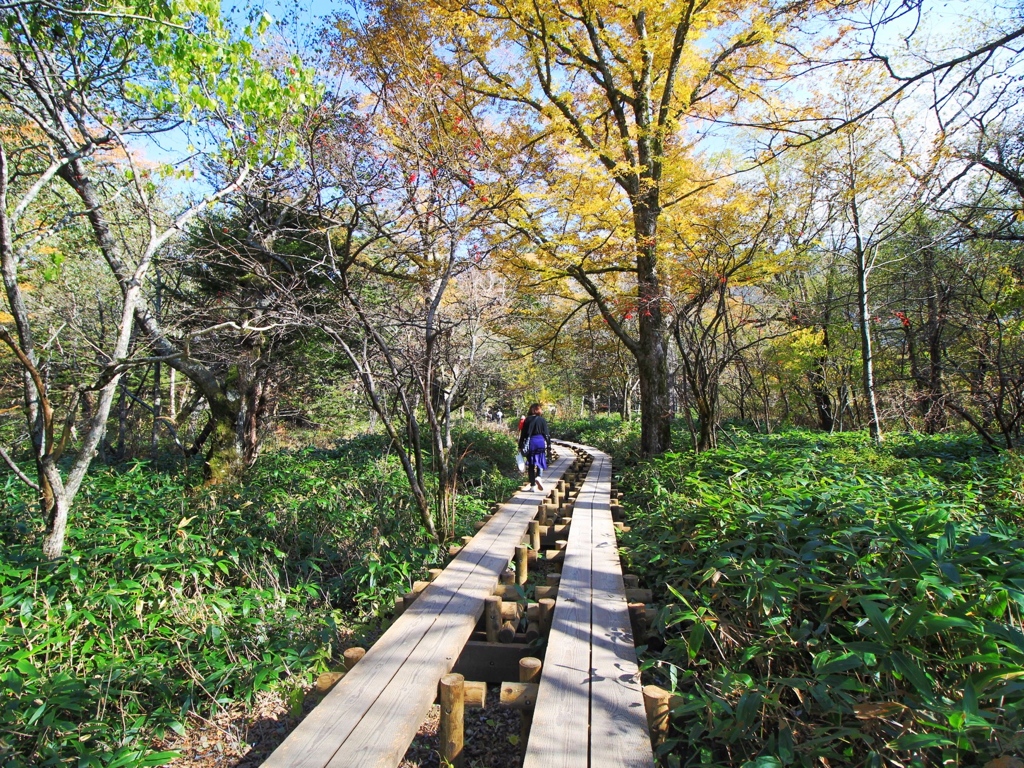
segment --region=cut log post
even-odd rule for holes
[[[533,642],[535,640],[540,636],[540,626],[538,621],[528,621],[525,637],[527,643]]]
[[[538,600],[539,610],[539,618],[540,628],[543,635],[547,636],[550,631],[553,612],[555,604],[555,600],[550,598],[546,598]]]
[[[443,569],[438,568],[428,569],[428,581],[434,581],[443,573]]]
[[[640,602],[628,603],[628,610],[633,637],[634,645],[642,645],[646,643],[647,624],[645,604]]]
[[[473,536],[463,536],[461,540],[464,547],[472,542],[472,537]]]
[[[345,670],[349,671],[366,655],[366,650],[360,647],[353,647],[344,651],[343,656]]]
[[[504,621],[498,633],[498,642],[503,643],[511,643],[515,640],[517,623],[512,621]]]
[[[450,545],[448,552],[449,556],[453,558],[457,556],[462,550],[462,546]]]
[[[405,608],[408,609],[415,601],[418,596],[416,592],[411,591],[403,594],[403,600],[405,604]]]
[[[485,597],[485,624],[486,638],[488,642],[498,642],[498,634],[501,628],[501,610],[502,598],[493,595]]]
[[[529,530],[530,544],[531,548],[535,551],[539,551],[541,546],[540,523],[535,520],[534,521],[530,521],[528,529]]]
[[[527,602],[525,613],[529,622],[534,622],[539,620],[540,610],[538,603],[534,602]]]
[[[344,677],[344,672],[324,672],[318,676],[314,686],[317,693],[325,694],[330,691],[337,682]]]
[[[555,550],[564,550],[567,546],[568,542],[567,539],[563,539],[555,541]]]
[[[499,578],[500,584],[505,585],[511,585],[515,583],[515,572],[511,569],[505,569],[502,573]]]
[[[422,580],[419,580],[414,582],[412,591],[418,595],[419,594],[426,589],[430,582]]]
[[[532,683],[506,682],[501,685],[500,700],[500,706],[523,711],[532,710],[535,706],[539,685]]]
[[[555,573],[548,573],[546,576],[546,582],[548,586],[557,587],[560,582],[561,574]]]
[[[520,673],[519,678],[521,684],[531,684],[536,686],[540,683],[542,665],[541,661],[534,657],[526,657],[520,661],[519,668]],[[532,719],[532,710],[525,710],[521,711],[521,723],[520,744],[521,754],[525,755]]]
[[[668,732],[671,694],[656,685],[647,685],[643,687],[644,701],[652,742],[655,747],[664,742]]]
[[[400,597],[394,598],[393,614],[393,618],[396,619],[404,613],[405,606],[404,598]]]
[[[486,704],[487,684],[482,681],[464,681],[464,708],[484,708]]]
[[[553,598],[557,597],[558,586],[537,586],[535,589],[535,595],[538,600],[542,602],[545,599]]]
[[[544,555],[545,560],[557,564],[561,564],[564,560],[565,550],[555,550],[545,550]]]
[[[634,574],[624,574],[623,579],[624,587],[628,589],[639,588],[639,576]]]
[[[501,617],[503,622],[510,621],[517,622],[521,619],[523,612],[522,604],[514,601],[505,601],[503,600],[501,604]]]
[[[653,596],[652,590],[643,588],[632,589],[628,588],[625,591],[625,595],[627,602],[640,602],[647,603],[652,602]]]
[[[439,688],[440,710],[440,721],[438,731],[438,738],[442,761],[448,763],[454,768],[463,768],[464,712],[465,696],[463,675],[450,673],[441,678]]]
[[[522,586],[526,584],[528,577],[529,565],[528,567],[529,551],[527,546],[521,545],[515,546],[515,564],[516,568],[515,579],[516,584]]]

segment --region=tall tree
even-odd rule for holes
[[[751,99],[765,98],[769,83],[792,73],[796,61],[806,62],[803,32],[847,2],[764,1],[722,2],[559,3],[555,2],[440,2],[431,3],[436,23],[448,18],[450,60],[477,91],[507,104],[554,152],[573,147],[575,164],[589,167],[610,183],[601,193],[619,195],[627,210],[630,247],[628,289],[643,310],[634,329],[607,320],[636,360],[640,381],[642,451],[650,456],[670,448],[669,377],[667,347],[665,248],[661,226],[663,212],[705,184],[715,171],[702,165],[696,146],[702,129]],[[599,286],[582,270],[572,276],[594,300],[601,298]],[[552,160],[552,173],[564,173],[565,167]]]

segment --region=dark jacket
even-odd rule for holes
[[[528,415],[520,432],[518,445],[520,453],[526,450],[531,437],[537,435],[544,435],[546,447],[550,451],[550,437],[546,420],[541,415]]]

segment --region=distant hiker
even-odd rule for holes
[[[547,422],[541,414],[541,408],[540,404],[535,403],[530,406],[527,416],[521,421],[521,425],[518,446],[520,451],[526,458],[531,489],[535,488],[540,491],[544,490],[540,480],[542,471],[547,469],[547,458],[550,451],[550,439]]]
[[[503,411],[499,408],[495,413],[495,420],[500,424],[503,420]]]

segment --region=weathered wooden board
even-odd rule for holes
[[[640,767],[653,765],[653,757],[639,674],[612,517],[605,490],[610,491],[611,468],[606,456],[597,480],[601,498],[592,507],[593,542],[592,551],[592,666],[595,671],[591,687],[591,756],[601,755],[601,765]]]
[[[608,456],[591,448],[585,448],[595,459],[576,502],[539,692],[524,768],[547,768],[551,766],[621,766],[653,768],[654,760],[650,743],[610,507],[611,465]]]
[[[585,483],[577,500],[559,581],[559,596],[556,602],[542,670],[539,692],[523,766],[527,768],[553,768],[557,766],[587,766],[589,759],[589,682],[591,671],[590,647],[591,627],[590,585],[591,573],[591,532],[590,517],[591,495]]]

